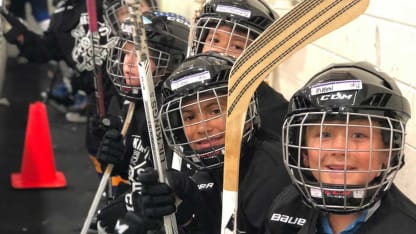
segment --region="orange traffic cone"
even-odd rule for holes
[[[66,180],[64,175],[62,172],[56,171],[54,157],[52,147],[47,114],[45,105],[41,102],[37,101],[37,102],[30,104],[26,130],[23,155],[23,159],[20,173],[11,173],[11,184],[13,188],[18,189],[50,188],[58,188],[66,186]]]

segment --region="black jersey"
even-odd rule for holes
[[[130,170],[134,169],[138,167],[142,168],[151,166],[153,168],[153,160],[151,152],[151,146],[145,110],[144,105],[142,101],[136,101],[134,114],[125,138],[125,143],[126,149],[121,168],[123,168],[123,173],[119,175],[127,179],[129,168],[130,166]],[[171,164],[173,152],[168,146],[167,148],[167,143],[164,141],[164,151],[167,165],[170,166]],[[129,102],[124,105],[124,117],[126,113],[128,108]],[[156,94],[160,93],[160,88],[158,85],[155,89]],[[160,97],[157,98],[158,103],[160,103]],[[164,140],[163,135],[161,135],[162,139]]]
[[[322,233],[320,222],[320,214],[319,210],[308,207],[302,202],[302,198],[295,187],[292,185],[286,188],[283,192],[276,197],[267,216],[265,225],[266,229],[265,233],[272,234],[284,233],[287,234],[298,233],[307,234]],[[407,234],[414,233],[416,229],[416,205],[403,195],[394,184],[381,200],[380,205],[366,222],[362,223],[356,232],[358,234],[391,234],[396,233]]]
[[[283,123],[288,109],[288,102],[282,95],[267,84],[262,82],[256,91],[256,94],[258,102],[259,114],[261,122],[261,128],[266,129],[272,133],[272,134],[277,136],[281,136]]]
[[[238,195],[239,199],[239,214],[238,219],[239,229],[246,231],[248,233],[262,233],[262,227],[268,210],[270,206],[270,202],[287,186],[291,183],[290,178],[283,164],[282,145],[280,139],[266,140],[268,134],[261,131],[256,133],[257,138],[252,142],[253,146],[252,149],[247,149],[248,153],[242,156],[240,164],[240,174],[239,191]]]
[[[284,167],[282,158],[281,147],[281,142],[275,139],[271,140],[264,140],[265,136],[256,136],[247,147],[243,148],[244,155],[242,157],[240,163],[240,178],[238,195],[239,199],[238,216],[238,229],[247,233],[261,233],[261,229],[265,219],[267,210],[275,196],[285,187],[290,183],[289,177]],[[193,200],[196,217],[204,233],[220,233],[221,219],[221,209],[222,205],[221,198],[223,173],[222,168],[213,170],[197,172],[192,178],[200,192],[193,196]]]

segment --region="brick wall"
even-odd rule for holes
[[[384,71],[394,77],[402,91],[411,104],[413,118],[407,123],[406,164],[397,177],[396,182],[404,193],[416,202],[416,183],[412,182],[412,178],[416,175],[416,85],[415,81],[416,67],[414,61],[416,53],[416,19],[414,15],[416,11],[416,2],[408,0],[372,0],[368,9],[364,14],[354,21],[301,50],[286,61],[274,72],[274,76],[271,80],[273,87],[281,92],[288,98],[315,73],[331,63],[338,62],[356,61],[365,60],[377,65]],[[284,0],[278,0],[272,5],[282,15],[289,9],[294,1]]]

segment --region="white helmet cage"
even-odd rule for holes
[[[227,82],[232,63],[234,60],[227,56],[211,52],[207,54],[202,54],[188,58],[164,83],[162,88],[163,98],[160,114],[162,128],[168,144],[177,154],[181,156],[189,163],[200,170],[206,170],[221,167],[223,164],[224,150],[224,143],[218,144],[219,138],[224,141],[225,137],[224,129],[217,131],[213,131],[208,128],[210,121],[217,119],[223,119],[225,128],[226,108],[220,103],[226,103],[227,93]],[[255,130],[259,125],[259,118],[257,109],[256,98],[252,97],[247,113],[246,123],[243,135],[243,142],[249,141]],[[200,116],[204,117],[187,123],[184,116],[183,110],[191,106],[198,111]],[[192,126],[199,126],[200,132],[198,139],[190,139],[185,133],[185,129]],[[207,102],[214,103],[216,115],[208,117],[204,116],[204,111],[202,107]],[[192,145],[203,141],[208,146],[202,149],[195,149]]]
[[[277,14],[268,4],[261,0],[256,1],[244,0],[240,1],[236,0],[212,0],[206,2],[202,8],[201,14],[196,20],[195,25],[191,30],[191,34],[193,39],[191,47],[191,56],[205,51],[212,50],[231,55],[236,57],[262,32],[275,20],[279,18]],[[218,39],[224,37],[228,39],[227,43],[218,43]]]
[[[107,61],[107,72],[112,82],[118,90],[120,95],[129,99],[137,100],[142,98],[141,92],[140,79],[137,70],[137,63],[130,63],[134,60],[125,60],[126,56],[132,56],[136,57],[136,53],[133,41],[120,38],[118,38],[114,46],[110,47],[109,54]],[[160,81],[165,75],[169,64],[170,54],[160,50],[148,46],[150,59],[155,63],[155,70],[153,73],[153,79],[156,81]],[[125,69],[129,69],[131,71],[126,71]]]
[[[189,32],[189,27],[186,22],[175,20],[178,15],[173,15],[168,13],[158,12],[146,12],[143,15],[150,60],[155,65],[152,74],[156,85],[165,78],[184,60],[187,46],[187,35]],[[141,92],[140,81],[137,64],[127,64],[130,63],[137,63],[136,59],[131,59],[131,56],[136,57],[135,44],[132,38],[134,28],[128,19],[122,24],[123,36],[118,38],[117,40],[109,50],[109,56],[107,60],[107,73],[121,95],[130,99],[137,100],[142,98]]]
[[[368,63],[362,62],[333,65],[314,76],[304,87],[294,94],[290,101],[288,113],[283,128],[283,145],[284,163],[291,177],[292,181],[297,187],[307,204],[326,212],[337,213],[348,213],[357,212],[370,207],[377,203],[391,185],[396,174],[404,163],[405,125],[410,116],[410,109],[408,101],[403,96],[393,80],[385,74],[378,71]],[[318,129],[319,145],[314,148],[308,147],[305,139],[308,129],[314,127]],[[323,142],[332,136],[331,128],[345,135],[345,142],[342,147],[339,143],[334,147]],[[320,178],[329,173],[335,173],[344,175],[343,183],[332,184],[322,182]],[[362,135],[367,135],[370,147],[364,148],[354,148],[353,138],[362,134],[360,131],[367,131]],[[368,167],[359,169],[350,164],[359,154],[368,156]],[[318,168],[311,168],[304,163],[310,153],[318,157]],[[350,177],[358,174],[367,178],[367,182],[360,184],[349,183]],[[337,157],[339,165],[335,168],[329,167],[324,162],[325,157]],[[371,164],[376,157],[383,157],[387,157],[380,168],[375,169]],[[376,134],[381,134],[382,147],[375,148]]]

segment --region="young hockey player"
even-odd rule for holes
[[[409,233],[413,233],[416,226],[416,205],[400,192],[393,182],[395,176],[404,163],[405,125],[410,116],[410,107],[408,101],[402,94],[392,78],[367,62],[333,64],[315,75],[291,98],[289,111],[284,126],[283,144],[284,162],[293,184],[276,197],[266,220],[266,233]]]
[[[191,53],[193,55],[209,51],[215,51],[227,54],[236,58],[239,57],[246,47],[252,43],[271,23],[279,18],[276,12],[266,3],[262,0],[245,0],[241,1],[227,0],[210,0],[205,3],[201,10],[201,14],[196,20],[195,25],[191,33],[195,35],[193,40]],[[259,109],[262,126],[275,135],[280,136],[284,117],[286,113],[288,102],[283,96],[268,85],[263,82],[256,91],[259,104]]]
[[[81,13],[86,12],[85,0],[62,0],[56,2],[54,13],[51,16],[49,27],[46,32],[42,35],[37,34],[27,28],[25,24],[11,13],[1,8],[0,12],[7,22],[8,26],[3,33],[8,42],[17,46],[21,56],[27,58],[29,62],[44,63],[52,61],[64,61],[70,68],[73,75],[70,81],[72,87],[71,91],[63,84],[57,86],[52,89],[47,97],[66,109],[70,107],[74,110],[85,110],[85,105],[78,105],[86,102],[85,95],[77,94],[88,92],[87,87],[89,76],[83,73],[79,74],[76,70],[76,63],[72,57],[72,51],[74,47],[75,41],[71,34],[72,30],[76,28],[79,23]],[[81,90],[84,92],[79,92]]]
[[[136,102],[136,107],[131,124],[125,138],[123,138],[118,130],[109,130],[105,134],[97,155],[97,158],[104,168],[108,163],[114,164],[113,174],[118,174],[124,179],[131,179],[128,173],[142,167],[152,165],[151,159],[150,144],[146,118],[142,99],[140,82],[138,73],[136,52],[131,36],[132,30],[130,22],[124,22],[123,28],[126,34],[116,42],[110,53],[107,64],[107,70],[113,83],[120,95],[127,99],[127,104],[130,102]],[[174,18],[172,14],[168,17],[164,14],[160,12],[144,12],[143,19],[147,22],[145,27],[150,58],[152,72],[158,101],[160,92],[160,82],[164,79],[182,62],[186,55],[187,39],[189,32],[189,26],[183,22]],[[105,228],[110,233],[114,227],[115,221],[119,216],[118,205],[121,204],[125,211],[124,198],[120,204],[118,200],[102,209],[101,209],[99,217],[101,228]],[[117,192],[118,196],[122,193]],[[167,149],[167,155],[170,154]]]
[[[145,155],[149,148],[148,135],[141,94],[141,90],[137,65],[136,51],[132,39],[128,40],[120,38],[118,40],[110,50],[109,57],[107,63],[107,71],[113,84],[116,88],[119,94],[124,97],[129,101],[137,102],[134,118],[136,120],[132,122],[128,136],[133,135],[137,137],[131,141],[135,143],[140,142],[146,146],[136,145],[135,149],[146,150]],[[149,46],[149,51],[152,67],[153,79],[156,85],[164,78],[168,76],[176,66],[178,66],[185,56],[186,42],[186,36],[189,30],[188,26],[153,12],[147,12],[143,14],[149,22],[146,26],[147,42]],[[128,171],[127,168],[129,163],[131,154],[124,158],[124,163],[113,161],[117,159],[108,160],[111,155],[108,155],[106,149],[106,135],[104,139],[100,154],[98,156],[99,161],[105,163],[116,163],[116,168],[120,163],[125,166],[119,171],[126,179]],[[125,26],[126,32],[125,38],[131,38],[131,29],[127,24]],[[127,152],[134,150],[129,147]],[[143,137],[148,140],[142,140]]]
[[[79,21],[80,13],[84,11],[85,7],[84,1],[69,0],[67,1],[63,1],[56,6],[57,8],[51,18],[50,27],[43,37],[31,31],[16,17],[12,13],[2,10],[1,13],[10,25],[7,31],[3,33],[8,42],[17,45],[21,55],[34,62],[47,62],[51,60],[56,60],[58,61],[62,59],[71,66],[74,67],[74,62],[71,57],[71,52],[74,45],[74,40],[70,34],[72,29],[75,28]]]
[[[35,20],[38,24],[43,33],[44,32],[48,29],[50,21],[50,17],[49,13],[48,2],[47,0],[13,0],[15,1],[10,1],[10,5],[9,8],[11,12],[18,17],[23,19],[26,20],[26,14],[25,7],[27,3],[29,3],[31,8],[32,14]]]

